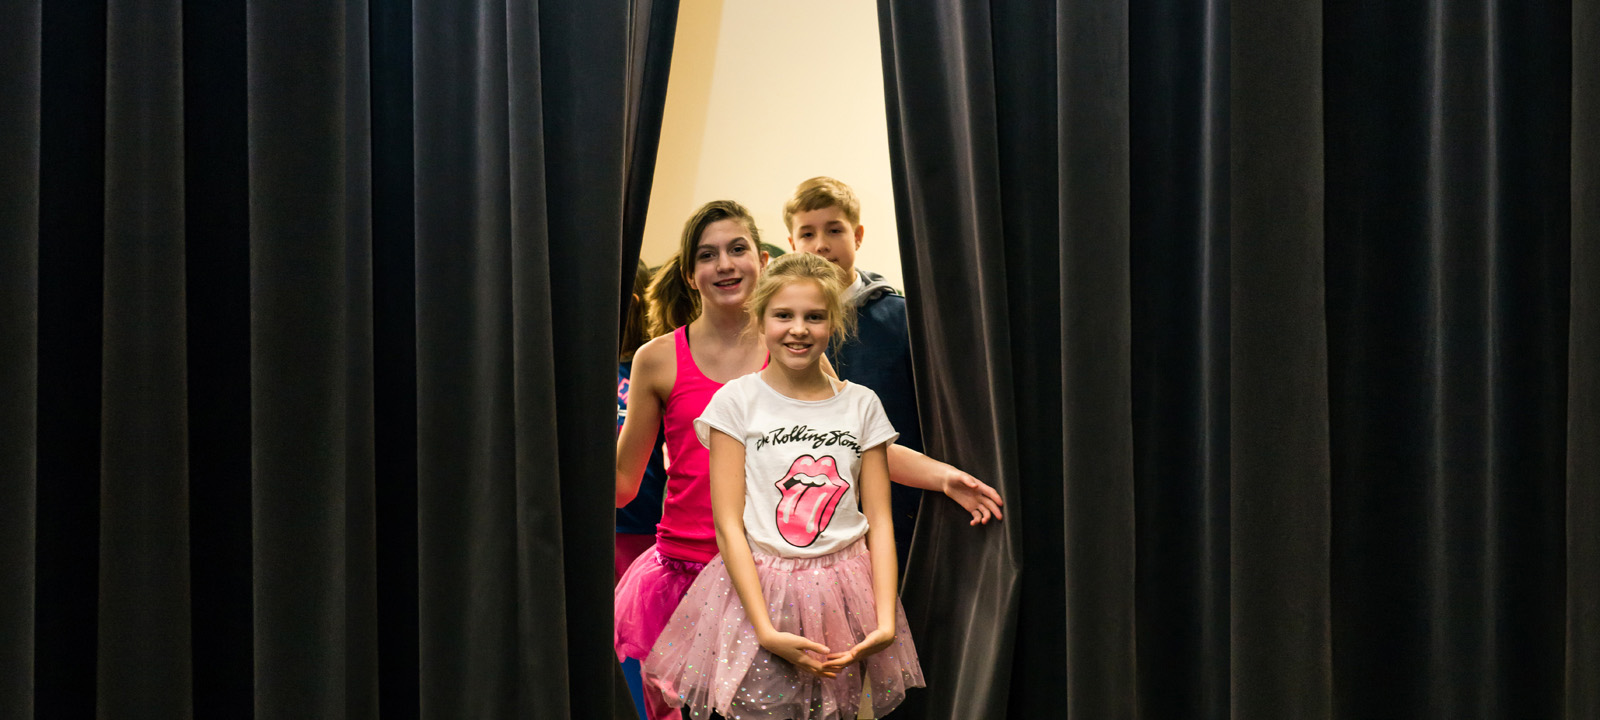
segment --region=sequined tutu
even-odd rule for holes
[[[642,660],[646,659],[662,630],[705,564],[671,558],[652,548],[639,555],[623,574],[614,590],[614,648],[620,660],[630,657]]]
[[[720,556],[706,566],[663,631],[644,667],[646,682],[659,689],[674,707],[688,706],[694,718],[707,718],[711,709],[725,717],[803,720],[845,720],[857,718],[861,702],[870,702],[875,717],[881,717],[903,702],[907,688],[925,685],[903,609],[896,600],[896,640],[890,647],[840,671],[834,679],[823,679],[805,672],[761,647]],[[876,624],[870,557],[863,538],[840,552],[816,558],[790,558],[753,554],[772,622],[777,630],[801,635],[839,652],[858,644]],[[863,693],[863,669],[868,687]]]

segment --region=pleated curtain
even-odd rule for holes
[[[1589,0],[1432,2],[881,0],[879,7],[896,201],[922,420],[930,452],[994,482],[1007,499],[1008,519],[975,536],[939,503],[924,509],[902,592],[930,685],[905,711],[923,718],[1409,718],[1596,717],[1600,702],[1600,264],[1599,5]]]
[[[1600,140],[1600,7],[1594,0],[1444,3],[882,0],[879,4],[897,212],[924,433],[930,451],[995,484],[1007,498],[1007,520],[974,531],[949,502],[926,503],[902,589],[929,681],[895,716],[926,718],[1077,717],[1595,717],[1600,709]],[[0,578],[0,714],[9,717],[609,717],[621,712],[609,642],[612,333],[639,246],[676,2],[108,1],[0,4]]]
[[[624,263],[637,256],[643,218],[625,224],[624,206],[648,195],[677,1],[403,2],[109,0],[85,3],[10,2],[0,6],[0,406],[0,717],[610,717],[620,711],[610,644],[611,459],[615,334],[588,331],[618,323]]]

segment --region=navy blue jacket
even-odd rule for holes
[[[858,383],[874,391],[881,400],[889,420],[899,433],[897,443],[922,453],[923,449],[911,363],[905,298],[876,274],[856,269],[866,288],[856,296],[858,323],[858,333],[841,347],[830,348],[829,357],[841,379]],[[923,491],[894,483],[891,488],[898,556],[903,567]]]

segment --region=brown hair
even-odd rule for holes
[[[647,331],[646,311],[648,306],[646,296],[651,274],[645,263],[641,260],[637,265],[632,292],[633,298],[628,311],[626,324],[622,332],[619,345],[619,361],[629,361],[637,349],[651,338]]]
[[[821,290],[828,313],[831,335],[830,341],[836,348],[854,334],[856,326],[856,312],[853,304],[846,302],[845,294],[848,288],[842,268],[818,256],[807,253],[789,253],[771,262],[761,277],[746,304],[751,330],[759,333],[763,317],[772,297],[782,288],[797,282],[814,281]]]
[[[701,236],[710,225],[723,220],[739,221],[751,235],[751,239],[759,252],[760,238],[753,216],[743,205],[730,200],[718,200],[707,203],[697,210],[685,223],[678,252],[658,269],[648,288],[650,335],[657,336],[668,333],[691,322],[700,313],[700,295],[690,285],[694,254]]]
[[[783,206],[783,215],[786,230],[792,232],[793,215],[831,207],[838,207],[852,225],[859,225],[860,211],[860,203],[852,189],[847,185],[831,177],[819,176],[804,181],[797,187],[794,196]]]

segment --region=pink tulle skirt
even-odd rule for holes
[[[614,593],[614,647],[619,660],[631,657],[643,661],[649,656],[651,649],[685,594],[706,564],[668,558],[653,548],[639,555],[618,580]]]
[[[896,601],[896,643],[827,679],[808,674],[761,647],[720,556],[706,566],[662,632],[644,666],[646,681],[661,691],[673,707],[689,706],[693,718],[704,718],[713,710],[725,717],[801,720],[854,720],[862,702],[870,703],[875,717],[881,717],[902,703],[907,688],[925,685],[903,610]],[[870,557],[863,538],[840,552],[816,558],[788,558],[754,554],[757,571],[775,629],[800,635],[839,652],[858,644],[876,624]]]

